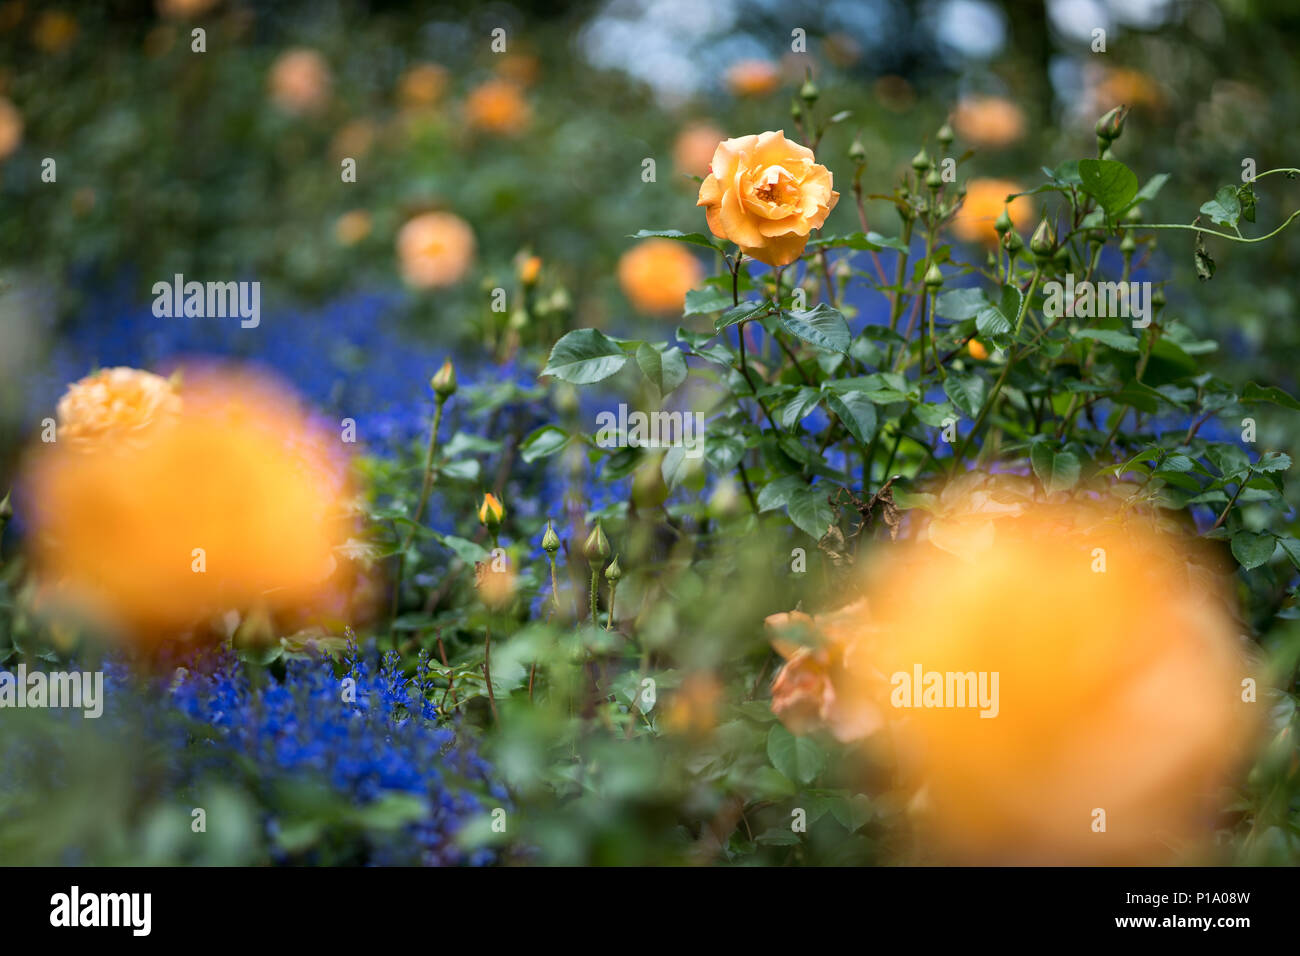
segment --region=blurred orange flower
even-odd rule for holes
[[[976,147],[997,148],[1007,146],[1020,140],[1024,135],[1026,124],[1024,112],[1010,100],[995,96],[974,95],[963,98],[956,107],[952,120],[954,128],[963,139]]]
[[[973,359],[981,361],[987,359],[989,354],[987,348],[977,339],[971,339],[968,344],[968,349],[969,353]]]
[[[371,233],[372,221],[370,214],[365,210],[358,209],[346,212],[336,219],[334,230],[335,238],[341,245],[348,246],[354,245],[364,239]]]
[[[704,206],[709,226],[714,235],[735,242],[745,254],[774,267],[795,262],[805,248],[810,230],[821,227],[840,197],[833,189],[833,176],[826,167],[816,163],[812,150],[785,138],[783,131],[773,131],[724,140],[715,150],[708,176],[701,185],[697,206]]]
[[[531,120],[531,111],[518,85],[507,80],[496,79],[488,81],[471,91],[466,100],[465,107],[466,120],[472,128],[492,133],[508,135],[521,132]]]
[[[78,35],[79,27],[76,20],[68,14],[61,11],[45,11],[39,16],[33,29],[33,41],[39,50],[51,54],[57,54],[72,45]]]
[[[22,142],[24,125],[22,114],[18,110],[8,99],[0,97],[0,161],[15,152]]]
[[[702,177],[708,174],[710,162],[719,144],[726,138],[725,133],[709,122],[695,122],[684,127],[678,135],[674,143],[673,152],[675,166],[678,172],[688,175],[697,175]]]
[[[474,233],[468,223],[452,213],[438,211],[417,215],[404,224],[397,236],[397,250],[402,274],[407,283],[416,288],[432,288],[454,284],[464,276],[472,264],[475,251]]]
[[[1153,517],[1081,501],[1063,505],[1019,505],[997,516],[993,537],[973,560],[919,541],[894,549],[874,566],[867,585],[875,635],[855,663],[856,692],[875,701],[893,725],[903,771],[923,795],[921,823],[935,850],[956,860],[986,863],[1154,862],[1168,858],[1173,848],[1187,851],[1210,832],[1208,809],[1247,745],[1255,705],[1241,702],[1242,681],[1249,675],[1221,581],[1190,543],[1158,531]],[[991,505],[987,500],[951,509],[975,514]]]
[[[1021,196],[1008,205],[1004,203],[1007,196],[1025,190],[1020,184],[1008,180],[985,178],[976,178],[967,182],[965,199],[951,223],[952,231],[963,241],[997,244],[998,236],[993,224],[1006,208],[1015,229],[1021,230],[1031,223],[1034,215],[1033,205],[1028,197]]]
[[[497,71],[501,77],[521,87],[525,88],[532,85],[536,80],[539,70],[539,62],[537,57],[530,54],[513,53],[500,56],[497,60],[498,64]]]
[[[270,99],[281,109],[291,114],[306,114],[320,111],[328,102],[332,83],[330,70],[323,56],[317,51],[305,48],[295,48],[284,52],[273,62],[269,76]]]
[[[314,425],[288,392],[248,373],[206,369],[195,374],[187,371],[179,410],[170,399],[153,401],[162,389],[143,373],[78,383],[59,411],[70,416],[60,434],[82,428],[98,437],[93,441],[57,441],[33,452],[25,464],[22,486],[29,501],[35,565],[43,578],[57,583],[82,612],[98,619],[106,629],[149,641],[172,636],[211,615],[230,609],[297,607],[319,598],[336,566],[334,550],[346,540],[349,485],[346,463],[333,436]],[[117,441],[120,427],[129,430],[131,441]]]
[[[199,16],[216,6],[219,0],[157,0],[157,8],[160,15],[167,18],[184,19]]]
[[[859,642],[864,639],[869,627],[866,601],[858,601],[828,614],[811,616],[798,611],[769,615],[764,623],[772,634],[771,644],[786,661],[772,684],[772,711],[792,733],[801,735],[826,727],[840,742],[852,742],[869,736],[882,726],[883,721],[879,707],[854,687],[848,669]],[[800,644],[792,638],[812,639],[812,644]]]
[[[770,60],[749,59],[734,63],[728,70],[726,76],[728,86],[735,95],[756,97],[771,93],[779,87],[782,78],[779,66]]]
[[[398,98],[402,105],[409,108],[426,108],[436,105],[441,99],[448,85],[449,75],[445,67],[435,63],[428,62],[417,64],[408,69],[400,78],[398,84]]]
[[[712,673],[696,673],[686,677],[669,702],[662,718],[665,729],[672,733],[701,735],[708,734],[716,727],[718,707],[724,695],[723,687]]]
[[[630,302],[641,311],[651,313],[680,313],[684,306],[685,295],[704,278],[704,270],[698,259],[683,247],[681,243],[667,239],[648,239],[635,244],[621,256],[618,266],[618,275],[621,288]]]

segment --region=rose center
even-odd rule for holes
[[[778,203],[789,200],[794,190],[793,176],[781,166],[769,166],[763,172],[758,179],[755,189],[756,197],[765,201]]]

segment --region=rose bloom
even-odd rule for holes
[[[471,91],[465,102],[466,120],[472,128],[492,133],[508,135],[520,132],[530,123],[531,112],[519,86],[513,82],[498,79],[488,81]]]
[[[1092,67],[1086,77],[1093,105],[1091,112],[1099,116],[1114,107],[1123,104],[1159,108],[1164,104],[1165,96],[1159,84],[1147,74],[1134,69],[1122,67]]]
[[[998,237],[995,227],[996,220],[1006,208],[1015,228],[1020,231],[1032,223],[1034,214],[1033,205],[1028,197],[1020,196],[1007,206],[1004,201],[1009,194],[1023,192],[1023,187],[1016,182],[999,179],[977,178],[967,182],[965,199],[951,223],[951,229],[961,240],[992,245],[997,243]]]
[[[875,700],[890,721],[904,779],[921,794],[919,824],[930,848],[942,859],[988,864],[1151,863],[1192,856],[1213,829],[1212,807],[1250,741],[1257,705],[1241,701],[1243,679],[1250,675],[1219,571],[1193,542],[1158,530],[1157,517],[1083,500],[1057,505],[1033,504],[996,518],[994,538],[976,552],[955,554],[919,540],[891,549],[871,565],[867,588],[875,634],[854,671],[860,694]],[[1106,829],[1093,829],[1101,810]],[[976,696],[984,674],[984,701]]]
[[[755,97],[768,94],[776,90],[780,85],[782,77],[778,65],[768,60],[748,59],[733,64],[728,70],[726,76],[728,86],[735,95]]]
[[[59,440],[34,450],[25,462],[20,484],[30,514],[34,563],[40,578],[58,583],[73,605],[109,632],[148,642],[174,636],[227,609],[290,609],[319,599],[336,567],[334,550],[346,540],[349,481],[337,434],[315,425],[287,391],[250,374],[219,370],[185,372],[179,407],[169,398],[156,400],[162,386],[145,372],[129,376],[118,368],[74,385],[60,407]],[[95,435],[95,440],[66,441],[67,434]]]
[[[401,76],[398,85],[398,97],[403,106],[410,108],[427,108],[437,104],[445,91],[448,84],[449,78],[447,70],[439,64],[426,62],[414,65]]]
[[[269,76],[270,97],[278,107],[291,114],[305,114],[319,111],[325,106],[329,98],[332,80],[328,65],[320,53],[311,49],[297,48],[284,51],[272,65]]]
[[[624,294],[637,309],[650,313],[664,313],[681,312],[686,294],[704,278],[704,270],[698,259],[683,247],[681,243],[667,239],[652,238],[637,243],[621,256],[618,266],[618,278]]]
[[[24,125],[22,115],[14,105],[6,98],[0,96],[0,160],[5,159],[17,150],[22,141]]]
[[[701,186],[697,205],[704,206],[709,226],[714,235],[735,242],[745,254],[774,267],[789,264],[802,255],[810,230],[821,227],[840,197],[833,189],[833,175],[823,166],[816,163],[812,150],[786,139],[782,131],[769,132],[725,140],[716,147],[709,174]]]
[[[866,601],[858,601],[829,614],[810,616],[799,611],[769,615],[764,624],[773,635],[771,644],[786,661],[772,684],[772,711],[792,734],[803,735],[825,727],[841,742],[852,742],[869,736],[883,725],[880,708],[852,684],[848,668],[869,630]],[[803,635],[816,641],[812,646],[801,645],[790,638]]]
[[[126,367],[116,367],[101,370],[72,384],[59,401],[57,408],[56,440],[73,443],[127,441],[161,421],[174,419],[180,411],[181,402],[173,381],[149,372]]]
[[[1024,113],[1016,104],[1002,97],[977,95],[965,97],[960,101],[953,115],[953,126],[958,134],[972,145],[979,147],[996,148],[1008,146],[1022,138],[1025,132],[1026,122]]]
[[[719,143],[725,138],[725,133],[709,122],[696,122],[688,125],[681,130],[674,143],[673,152],[675,167],[682,174],[703,176],[707,175],[711,161]]]
[[[402,274],[408,284],[417,288],[432,288],[454,284],[464,277],[473,262],[475,250],[474,234],[469,224],[459,217],[449,212],[429,212],[415,216],[403,225],[397,236],[397,252]]]

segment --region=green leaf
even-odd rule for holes
[[[767,752],[773,766],[786,777],[807,784],[811,783],[825,767],[826,757],[823,751],[811,738],[794,736],[782,725],[778,723],[773,725],[767,739]]]
[[[786,506],[793,494],[806,488],[806,484],[799,476],[789,475],[774,480],[765,485],[758,493],[757,500],[760,512],[764,512],[777,509]]]
[[[1221,186],[1217,192],[1215,198],[1204,203],[1200,208],[1200,213],[1209,216],[1212,222],[1229,226],[1235,229],[1241,213],[1241,204],[1238,198],[1237,188],[1233,186]]]
[[[1034,443],[1031,449],[1031,463],[1036,475],[1048,493],[1071,488],[1078,482],[1081,466],[1078,457],[1073,453],[1065,450],[1057,451],[1052,449],[1046,441]]]
[[[843,247],[861,250],[880,251],[887,248],[900,252],[907,252],[909,247],[898,238],[887,237],[872,231],[867,233],[858,232],[845,236],[836,236],[822,237],[811,241],[807,244],[812,247]]]
[[[628,238],[636,239],[657,238],[670,239],[701,246],[714,251],[720,251],[722,247],[707,236],[700,233],[684,233],[678,230],[647,230],[643,229]]]
[[[1134,198],[1133,204],[1149,201],[1155,198],[1170,177],[1168,173],[1160,173],[1153,176],[1138,192]]]
[[[473,541],[453,535],[434,534],[437,540],[452,551],[463,561],[468,564],[487,561],[491,554],[481,545]]]
[[[540,375],[551,375],[573,384],[590,384],[607,378],[619,371],[627,361],[628,356],[618,345],[596,329],[585,328],[568,332],[557,342],[552,350],[546,366]]]
[[[1083,329],[1074,333],[1074,339],[1080,339],[1095,340],[1115,350],[1132,353],[1137,353],[1139,349],[1139,344],[1137,339],[1131,335],[1118,330],[1106,329]]]
[[[728,308],[733,305],[733,296],[730,291],[716,288],[692,289],[686,293],[684,305],[684,315],[706,314]]]
[[[1126,208],[1137,194],[1139,186],[1137,176],[1124,164],[1115,160],[1083,159],[1077,166],[1083,189],[1095,198],[1112,219]]]
[[[793,523],[816,540],[820,540],[825,534],[835,517],[828,500],[828,489],[825,483],[793,490],[787,502],[787,511]]]
[[[863,444],[869,443],[874,436],[877,425],[876,407],[870,397],[864,392],[849,391],[849,392],[828,392],[827,397],[828,407],[838,416],[852,435]]]
[[[1293,537],[1287,536],[1279,536],[1277,539],[1287,557],[1296,568],[1300,570],[1300,541]]]
[[[981,289],[975,288],[946,290],[938,296],[935,303],[935,312],[939,316],[959,321],[974,318],[989,305]]]
[[[817,347],[831,351],[847,354],[851,338],[850,331],[842,313],[820,302],[813,310],[802,312],[782,311],[781,315],[782,325],[788,332]]]
[[[684,357],[680,349],[669,346],[663,352],[645,342],[637,347],[635,355],[637,363],[647,380],[651,382],[663,397],[668,395],[686,380],[688,371]]]
[[[1022,295],[1014,285],[1006,285],[1000,290],[998,303],[987,305],[976,314],[976,327],[982,336],[1001,336],[1012,332],[1020,311]]]
[[[1247,383],[1241,394],[1240,401],[1244,404],[1270,403],[1293,410],[1300,410],[1300,402],[1284,390],[1275,386],[1263,386],[1253,383]]]
[[[729,309],[715,320],[715,334],[729,327],[751,319],[768,308],[768,303],[764,301],[756,302],[743,302]]]
[[[958,408],[972,418],[977,417],[985,399],[986,387],[982,378],[977,373],[962,374],[950,372],[944,382],[944,391]]]
[[[1271,558],[1277,546],[1277,538],[1270,532],[1259,532],[1239,531],[1231,538],[1230,547],[1234,556],[1245,570],[1250,570],[1263,564]]]
[[[528,463],[556,454],[567,445],[571,437],[567,431],[552,424],[547,424],[535,430],[527,436],[519,446],[522,460]]]
[[[781,415],[781,423],[783,428],[790,430],[800,421],[812,412],[822,398],[821,393],[816,389],[808,387],[800,387],[791,401],[784,406]]]

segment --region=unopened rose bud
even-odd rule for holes
[[[1010,254],[1014,256],[1018,254],[1023,250],[1024,244],[1023,240],[1017,231],[1011,230],[1002,238],[1002,245]]]
[[[819,89],[809,77],[800,88],[799,95],[804,101],[810,105],[816,102],[819,96]]]
[[[584,543],[583,552],[589,563],[594,566],[600,566],[609,555],[611,550],[610,545],[599,520]]]
[[[1126,232],[1120,244],[1120,250],[1122,254],[1129,255],[1136,251],[1137,245],[1135,240],[1131,232]]]
[[[1119,138],[1122,133],[1129,108],[1124,104],[1109,111],[1098,120],[1095,126],[1095,132],[1099,140],[1109,143]]]
[[[554,530],[550,520],[548,518],[546,529],[542,539],[541,546],[548,554],[553,554],[559,550],[561,543],[557,533]]]
[[[943,182],[942,178],[937,169],[932,167],[925,177],[925,185],[933,192],[937,192],[941,187]]]
[[[498,530],[504,517],[504,507],[492,492],[486,493],[478,511],[478,519],[491,533]]]
[[[946,121],[937,132],[936,137],[939,143],[945,147],[949,146],[955,138],[953,129]]]
[[[1162,287],[1157,287],[1152,291],[1151,300],[1151,304],[1157,309],[1165,306],[1167,299]]]
[[[929,266],[924,276],[924,283],[928,288],[935,289],[942,286],[944,282],[944,278],[939,268],[937,263],[932,261]]]
[[[911,159],[911,164],[914,170],[918,173],[922,173],[929,169],[932,164],[927,152],[924,147]]]
[[[1132,224],[1136,224],[1141,222],[1143,217],[1142,211],[1140,206],[1135,205],[1129,209],[1125,215],[1125,222]]]
[[[1013,223],[1005,207],[996,220],[994,225],[996,232],[1000,235],[1005,235],[1012,227]]]
[[[855,138],[849,149],[849,158],[856,162],[860,163],[864,162],[866,157],[866,151],[860,139]]]
[[[522,258],[519,263],[519,276],[522,283],[526,286],[531,286],[535,284],[539,276],[541,267],[541,258],[535,255],[527,255]]]
[[[430,381],[430,385],[438,399],[444,401],[451,397],[458,389],[457,377],[452,362],[448,358]]]
[[[1039,259],[1049,259],[1055,251],[1055,237],[1054,232],[1048,220],[1044,218],[1031,236],[1030,249],[1034,256]]]
[[[621,578],[622,574],[617,554],[611,563],[605,570],[604,574],[608,582],[615,585]]]

